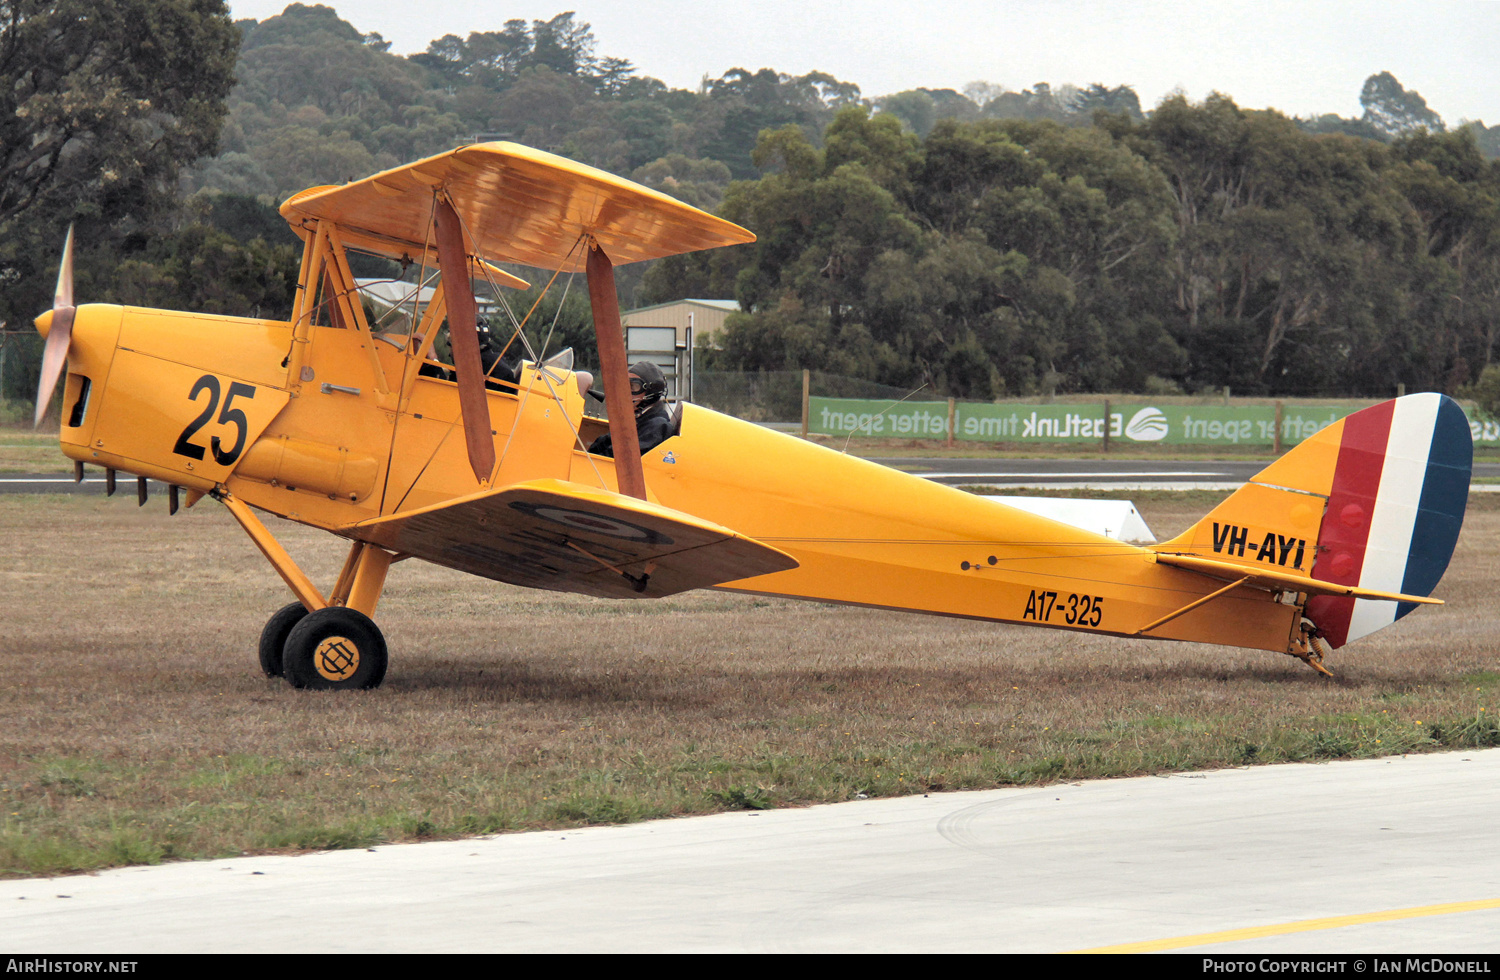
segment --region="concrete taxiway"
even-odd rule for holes
[[[1500,749],[1311,765],[1292,765],[883,800],[297,856],[243,858],[111,871],[92,876],[0,882],[0,946],[16,952],[611,951],[1062,951],[1104,948],[1196,952],[1500,952],[1500,847],[1495,846],[1494,814],[1500,810]]]

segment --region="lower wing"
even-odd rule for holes
[[[616,598],[654,598],[796,567],[797,561],[783,552],[714,523],[663,506],[566,481],[538,480],[475,494],[416,510],[343,527],[340,534],[461,571],[522,586]]]

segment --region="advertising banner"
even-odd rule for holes
[[[953,423],[955,440],[979,442],[1034,443],[1101,443],[1106,425],[1112,442],[1262,447],[1275,445],[1277,422],[1275,405],[1217,406],[1158,405],[1142,400],[1110,404],[1107,420],[1103,404],[955,403]],[[948,438],[948,402],[844,399],[813,397],[809,401],[809,432],[833,436],[859,436],[937,440]],[[1356,410],[1356,405],[1284,403],[1280,423],[1282,447],[1289,448]],[[1500,425],[1471,418],[1471,432],[1477,444],[1500,445]]]

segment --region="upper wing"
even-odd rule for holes
[[[406,513],[370,520],[341,529],[341,534],[472,574],[524,586],[618,598],[657,597],[796,567],[798,563],[785,553],[713,523],[659,505],[564,481],[539,480],[463,497]]]
[[[434,191],[444,190],[460,217],[475,254],[487,259],[547,269],[582,267],[582,254],[571,255],[583,234],[592,234],[615,265],[756,240],[747,230],[631,181],[555,155],[513,143],[497,142],[463,147],[345,185],[309,188],[289,198],[280,211],[295,228],[305,219],[327,219],[339,226],[346,244],[396,256],[419,255],[430,240]]]

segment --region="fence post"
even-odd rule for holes
[[[1103,447],[1103,453],[1108,454],[1110,450],[1110,427],[1111,407],[1109,399],[1104,400],[1103,415],[1103,435],[1102,439]]]
[[[1230,403],[1231,391],[1230,386],[1227,385],[1223,387],[1223,402],[1225,407],[1229,407]]]
[[[954,437],[956,402],[955,398],[949,397],[948,403],[947,440],[946,445],[948,449],[953,449],[955,444]]]
[[[1397,384],[1397,393],[1398,397],[1404,397],[1406,393],[1406,386],[1404,382],[1402,382]]]
[[[801,436],[805,441],[808,437],[809,423],[810,383],[810,369],[803,369],[802,376],[801,423]]]
[[[1282,454],[1283,448],[1282,434],[1283,416],[1283,404],[1279,399],[1275,404],[1274,445],[1274,453],[1278,456]]]

